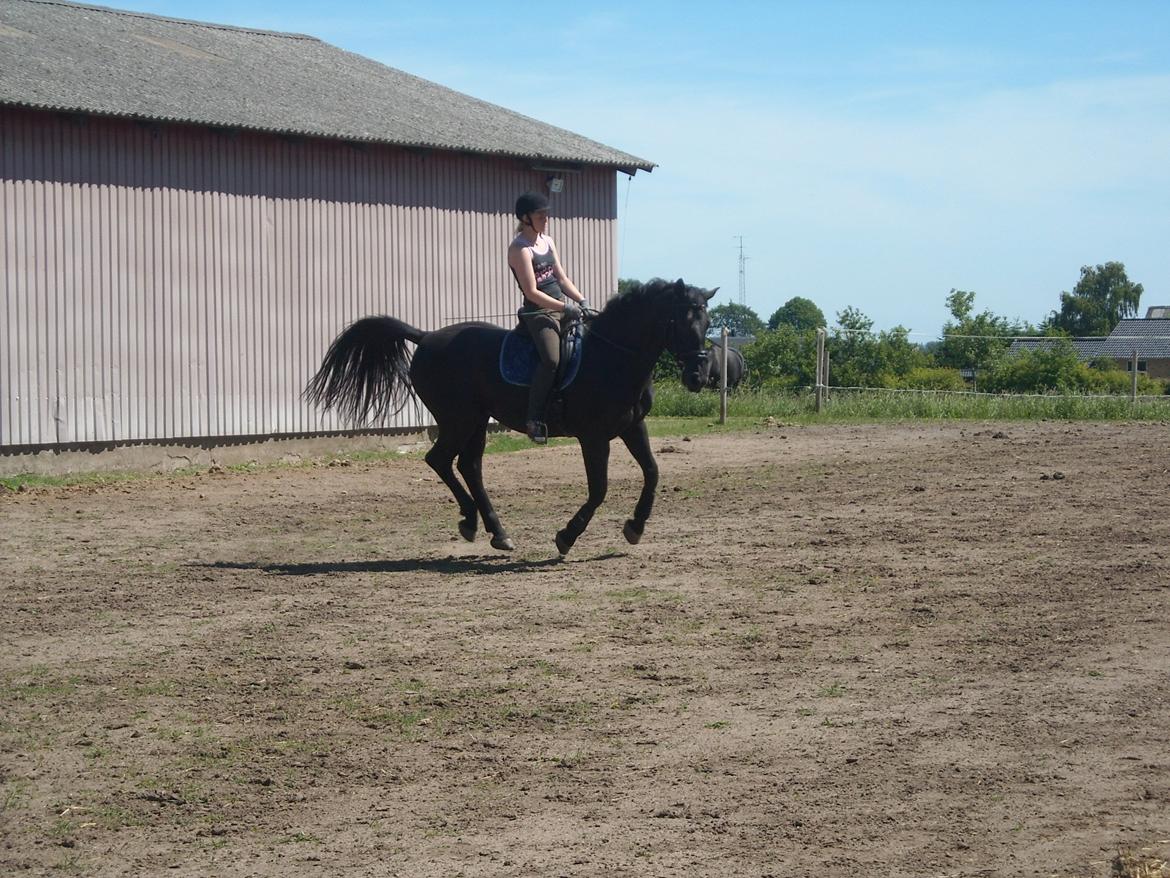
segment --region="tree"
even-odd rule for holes
[[[1052,312],[1046,325],[1074,336],[1107,336],[1122,318],[1136,315],[1143,290],[1141,283],[1135,284],[1128,279],[1123,262],[1111,262],[1102,265],[1081,267],[1081,276],[1072,293],[1062,292],[1060,298],[1060,310]]]
[[[910,342],[907,329],[900,326],[878,333],[873,333],[873,321],[856,308],[848,307],[837,314],[837,326],[828,339],[830,362],[829,383],[835,386],[881,387],[897,386],[912,370],[928,366],[929,357],[921,347]]]
[[[957,369],[967,368],[981,370],[989,368],[1010,345],[1012,337],[1035,333],[1031,326],[1026,327],[985,310],[977,315],[973,315],[975,292],[952,289],[946,301],[953,319],[943,326],[943,340],[934,350],[937,365]]]
[[[789,324],[781,324],[774,330],[766,331],[756,336],[756,340],[742,349],[745,361],[745,380],[749,385],[789,389],[811,385],[815,382],[816,362],[816,349],[815,334],[813,330],[799,331]]]
[[[837,314],[837,326],[831,333],[828,340],[830,363],[830,383],[839,386],[874,386],[879,383],[877,377],[881,371],[881,357],[877,337],[872,331],[873,321],[859,310],[850,306]]]
[[[710,331],[718,332],[721,327],[726,326],[731,336],[756,336],[764,331],[765,325],[756,312],[747,306],[736,303],[729,303],[710,309]]]
[[[790,299],[770,317],[767,326],[769,330],[774,330],[783,325],[791,326],[798,331],[813,330],[826,326],[826,321],[823,313],[811,300],[798,296]]]

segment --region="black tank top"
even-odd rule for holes
[[[551,243],[543,254],[536,253],[534,246],[520,235],[513,242],[532,249],[532,264],[538,290],[558,300],[564,300],[565,296],[555,276],[555,260]],[[519,287],[520,283],[514,271],[513,273]]]

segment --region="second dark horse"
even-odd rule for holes
[[[473,541],[480,516],[495,548],[508,551],[515,547],[496,514],[482,482],[482,461],[489,418],[520,432],[524,431],[528,389],[502,380],[498,362],[505,329],[469,321],[426,333],[393,317],[381,316],[358,319],[335,339],[306,391],[306,398],[354,423],[376,422],[401,409],[414,392],[437,421],[437,438],[425,459],[453,493],[460,510],[459,533]],[[574,381],[561,392],[560,415],[550,419],[550,435],[575,436],[582,450],[588,483],[588,499],[554,539],[562,556],[570,550],[607,494],[609,442],[619,436],[643,471],[643,487],[632,518],[626,521],[622,532],[629,543],[639,542],[652,509],[659,474],[644,421],[652,400],[651,373],[662,351],[669,350],[680,363],[684,385],[693,392],[702,389],[705,360],[704,341],[709,323],[707,302],[715,293],[678,282],[653,280],[612,299],[590,324],[584,335],[581,366]],[[405,342],[418,345],[412,358]]]

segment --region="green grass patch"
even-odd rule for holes
[[[843,696],[846,691],[846,687],[838,681],[823,687],[817,691],[816,696],[823,698],[834,698]]]
[[[832,389],[821,413],[815,411],[815,396],[809,391],[790,392],[741,388],[728,395],[728,423],[723,429],[757,426],[759,419],[770,418],[798,423],[922,420],[1162,420],[1170,417],[1170,396],[1138,396],[1135,403],[1125,396],[1107,397],[1075,394],[1026,396],[1022,395],[960,394],[936,392],[909,392],[877,389],[867,390]],[[652,417],[689,421],[715,428],[719,412],[719,395],[712,392],[691,393],[676,382],[657,385]]]
[[[48,669],[43,667],[36,667],[20,677],[7,677],[0,681],[0,697],[22,702],[31,702],[71,695],[76,692],[79,679],[73,676],[62,678],[51,675]]]
[[[538,449],[542,446],[537,446],[525,436],[515,432],[509,431],[489,434],[484,454],[507,453],[517,451]],[[558,437],[550,439],[545,447],[553,447],[576,444],[577,440],[573,438]]]
[[[301,832],[294,832],[282,837],[278,839],[278,843],[285,844],[300,844],[304,843],[317,844],[322,844],[323,840],[314,834]]]
[[[29,799],[29,790],[30,784],[26,781],[21,780],[7,782],[0,793],[0,814],[21,808]]]
[[[623,603],[643,602],[649,599],[652,593],[651,590],[644,587],[637,586],[622,589],[612,590],[605,592],[605,596]]]

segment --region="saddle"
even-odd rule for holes
[[[501,376],[506,383],[527,387],[531,385],[532,377],[539,363],[539,356],[532,340],[521,324],[506,334],[500,350],[499,365]],[[582,347],[582,324],[578,321],[560,335],[560,356],[554,383],[554,391],[560,391],[569,386],[576,377],[580,366]]]

